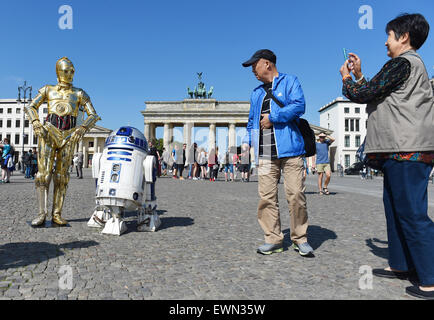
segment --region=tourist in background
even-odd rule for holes
[[[210,152],[208,154],[208,162],[207,160],[208,165],[209,179],[211,181],[215,181],[214,172],[216,166],[218,171],[218,167],[217,160],[218,160],[216,152],[214,148],[212,148]]]
[[[225,169],[224,167],[225,173],[224,172],[225,177],[225,181],[233,181],[234,179],[234,167],[232,162],[232,158],[230,155],[229,149],[225,154]],[[228,177],[228,171],[229,173],[229,180]]]
[[[29,149],[28,152],[25,153],[23,158],[23,162],[25,166],[25,173],[24,177],[27,179],[30,179],[31,177],[31,163],[32,153],[32,149]]]
[[[207,156],[205,150],[202,148],[199,149],[198,163],[200,167],[200,175],[199,179],[206,179],[206,172],[207,160]]]
[[[177,177],[178,171],[178,163],[180,158],[180,151],[178,145],[175,144],[171,154],[172,155],[173,165],[173,169],[172,178],[174,179],[178,179],[178,175]]]
[[[33,149],[31,160],[31,179],[35,180],[35,176],[38,171],[37,155],[37,151],[36,147],[31,148]]]
[[[149,148],[148,155],[154,156],[156,161],[155,174],[158,177],[162,176],[161,175],[160,164],[160,158],[161,160],[160,154],[156,146],[156,142],[155,139],[150,139],[148,147]]]
[[[242,148],[242,151],[239,158],[240,158],[240,170],[241,174],[242,182],[249,182],[250,162],[251,162],[250,157],[250,149],[248,145],[242,145],[241,150]]]
[[[331,176],[331,169],[329,155],[329,147],[335,140],[333,137],[327,136],[325,132],[321,132],[319,135],[319,141],[316,142],[316,153],[313,157],[313,162],[312,166],[318,173],[318,182],[319,194],[322,195],[324,194],[329,195],[330,193],[328,189],[328,186],[330,182]],[[325,173],[324,188],[322,187],[323,179]]]
[[[73,159],[76,157],[77,157],[76,162],[76,166],[75,164],[76,170],[76,171],[78,179],[83,179],[83,170],[82,172],[84,157],[83,152],[79,151],[78,152],[74,154]]]
[[[163,146],[163,151],[161,159],[162,173],[163,176],[167,176],[168,165],[170,156],[170,152],[165,148]]]
[[[181,151],[180,158],[179,160],[181,161],[178,165],[179,178],[180,180],[184,180],[183,176],[183,172],[186,165],[186,149],[187,145],[185,144],[183,144],[183,147]]]
[[[232,150],[231,162],[232,160],[233,172],[233,181],[236,181],[237,175],[238,170],[239,172],[239,158],[237,153],[237,149],[236,147],[232,147],[231,152]]]
[[[11,168],[11,161],[13,164],[13,156],[14,150],[12,146],[10,145],[9,140],[8,138],[5,138],[0,146],[3,149],[1,157],[2,178],[0,182],[6,183],[10,183],[10,179],[11,171],[9,168]]]

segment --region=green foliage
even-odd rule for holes
[[[163,142],[163,138],[161,138],[155,141],[155,145],[160,155],[161,156],[163,152],[163,148],[164,146]]]

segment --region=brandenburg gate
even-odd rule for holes
[[[164,147],[168,150],[168,146],[173,142],[173,128],[179,126],[183,127],[183,142],[189,147],[196,141],[192,141],[192,127],[208,127],[208,151],[212,150],[216,148],[216,127],[228,127],[227,145],[228,149],[237,145],[236,126],[245,127],[248,121],[250,103],[246,101],[218,101],[211,98],[213,91],[213,87],[207,92],[205,85],[202,81],[202,72],[198,73],[199,82],[193,92],[187,87],[187,92],[190,98],[179,101],[145,101],[146,109],[141,112],[144,117],[144,134],[147,139],[156,139],[156,128],[160,126],[164,127],[163,138]]]
[[[213,150],[216,146],[216,127],[228,127],[228,147],[236,146],[236,126],[243,127],[247,125],[250,106],[249,101],[218,101],[214,99],[185,99],[181,101],[145,101],[146,109],[141,112],[144,117],[144,134],[147,139],[151,139],[156,137],[156,128],[160,126],[164,127],[163,136],[163,142],[166,149],[172,141],[173,137],[173,127],[178,126],[183,127],[183,142],[189,146],[193,143],[191,134],[193,127],[207,127],[209,131],[208,138],[208,150]]]

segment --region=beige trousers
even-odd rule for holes
[[[278,182],[282,171],[284,182],[285,192],[288,203],[290,216],[290,238],[294,243],[299,244],[306,242],[307,238],[308,219],[306,203],[304,180],[303,174],[304,170],[302,157],[293,157],[274,160],[270,160],[260,159],[258,170],[258,189],[260,200],[258,206],[258,221],[265,234],[265,243],[270,244],[279,244],[283,243],[284,236],[281,230],[281,224],[278,197]]]

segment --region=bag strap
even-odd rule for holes
[[[267,92],[267,93],[279,107],[283,108],[284,106],[284,104],[274,96],[272,92],[270,91],[271,92]],[[295,123],[298,124],[299,122],[299,120],[295,120]],[[302,119],[300,118],[299,118],[297,119]]]
[[[279,107],[283,108],[284,106],[284,104],[275,97],[271,91],[266,93],[272,98],[275,103],[279,105]]]

